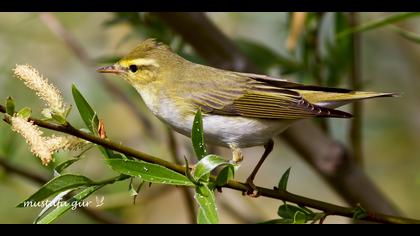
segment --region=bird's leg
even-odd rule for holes
[[[271,152],[273,149],[274,143],[272,139],[270,139],[264,146],[265,150],[262,156],[255,167],[254,168],[252,172],[247,179],[246,182],[249,186],[250,188],[247,193],[248,195],[256,197],[258,196],[258,192],[256,187],[254,183],[253,182],[258,171],[267,157]]]
[[[237,164],[241,162],[242,162],[243,158],[243,155],[241,149],[235,144],[231,144],[229,145],[232,152],[232,160],[233,164]]]

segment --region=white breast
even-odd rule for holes
[[[291,120],[268,120],[256,119],[241,117],[227,116],[211,115],[203,118],[203,124],[205,133],[205,137],[209,142],[224,146],[228,146],[230,144],[235,144],[241,148],[262,145],[266,144],[269,140],[286,129],[292,122]]]
[[[264,120],[233,116],[207,115],[203,114],[203,124],[206,142],[227,147],[231,144],[235,144],[241,148],[263,145],[267,143],[271,138],[285,130],[293,121],[289,120]],[[177,109],[171,109],[171,105],[164,103],[157,117],[172,127],[176,131],[190,138],[191,134],[194,116],[183,117],[175,111]]]

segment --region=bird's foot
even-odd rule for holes
[[[259,192],[256,185],[254,184],[253,179],[249,178],[247,178],[246,183],[247,187],[248,185],[248,190],[245,192],[243,193],[247,193],[245,194],[251,197],[254,197],[255,198],[260,196]]]

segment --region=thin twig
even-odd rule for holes
[[[185,167],[139,151],[132,148],[107,139],[102,139],[98,137],[77,129],[73,127],[69,122],[67,125],[61,125],[40,120],[33,118],[28,118],[36,124],[41,127],[72,135],[121,153],[139,160],[160,165],[184,175],[186,171]],[[260,196],[291,202],[300,205],[320,210],[330,215],[337,215],[352,218],[356,208],[348,207],[344,207],[301,196],[285,191],[270,189],[262,187],[256,187],[257,190]],[[367,216],[363,220],[381,223],[415,223],[420,224],[420,220],[407,218],[367,211]],[[221,187],[237,190],[241,192],[245,192],[249,191],[249,185],[236,181],[231,180],[227,184]],[[4,121],[10,124],[10,116],[6,114],[4,117]],[[0,104],[0,112],[5,113],[5,108]],[[214,176],[210,176],[210,180],[215,181],[216,177]]]
[[[185,202],[187,206],[187,210],[189,215],[189,219],[192,224],[196,223],[196,207],[194,198],[192,193],[189,188],[185,187],[180,187],[182,188],[179,188],[182,192]],[[180,159],[177,146],[175,137],[172,130],[168,128],[167,127],[167,131],[168,147],[172,158],[178,165],[182,165],[183,161],[183,160]]]
[[[65,28],[57,17],[51,13],[40,13],[40,17],[43,23],[58,37],[62,40],[65,44],[75,55],[81,62],[89,71],[94,71],[94,76],[99,82],[103,84],[108,91],[116,97],[118,98],[130,108],[129,110],[134,113],[135,116],[142,125],[150,134],[154,134],[153,130],[153,126],[150,120],[140,112],[140,109],[133,102],[126,93],[116,86],[107,80],[102,74],[98,73],[93,69],[97,66],[94,60],[93,61],[87,52],[70,31]]]
[[[355,160],[359,165],[363,165],[363,159],[362,132],[361,134],[362,126],[362,103],[358,102],[352,103],[352,112],[354,116],[351,122],[349,133],[353,154]],[[361,71],[361,46],[360,33],[355,33],[351,35],[351,69],[350,73],[351,81],[351,86],[353,90],[362,90]],[[357,27],[359,25],[358,20],[358,13],[351,12],[349,16],[350,22],[350,27],[353,28]]]
[[[35,173],[33,171],[25,169],[21,167],[15,166],[7,162],[5,158],[1,156],[0,157],[0,166],[4,168],[6,172],[12,173],[34,182],[37,184],[42,185],[49,181],[49,179],[45,177]],[[109,224],[118,224],[122,223],[121,221],[111,214],[96,210],[88,208],[78,208],[80,209],[82,213],[99,222]]]

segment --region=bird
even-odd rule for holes
[[[232,152],[232,161],[239,164],[243,159],[242,149],[247,147],[264,146],[264,152],[246,181],[252,193],[256,191],[254,180],[262,164],[273,149],[274,143],[272,138],[281,133],[297,121],[316,117],[327,118],[351,118],[353,114],[335,109],[346,104],[366,99],[381,97],[394,97],[396,93],[383,93],[377,92],[355,91],[349,89],[308,85],[265,75],[225,70],[191,62],[173,52],[169,46],[154,39],[145,39],[129,53],[114,64],[96,69],[101,73],[111,73],[121,77],[137,90],[149,110],[159,119],[177,132],[191,138],[192,126],[195,114],[200,109],[203,115],[204,136],[207,143],[230,148]]]

